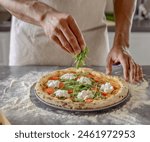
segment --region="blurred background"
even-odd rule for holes
[[[135,60],[142,65],[150,65],[150,57],[149,53],[150,47],[150,0],[138,0],[132,28],[132,32],[130,42],[130,50]],[[9,55],[10,33],[11,25],[11,16],[6,10],[1,7],[0,8],[0,65],[8,65]],[[114,16],[113,11],[113,0],[107,0],[106,12],[105,10],[105,12],[107,21],[109,36],[110,47],[111,47],[113,40],[115,28]]]

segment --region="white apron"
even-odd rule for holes
[[[22,21],[17,19],[18,18],[13,17],[12,22],[11,36],[10,53],[10,60],[9,64],[12,65],[50,65],[69,66],[73,65],[74,61],[70,55],[59,47],[46,36],[42,28]],[[70,14],[74,17],[78,24],[84,36],[86,43],[89,48],[89,53],[87,61],[87,65],[95,65],[93,66],[105,65],[106,57],[109,50],[106,24],[104,22],[104,12],[106,4],[106,0],[39,0],[60,11],[65,12]]]

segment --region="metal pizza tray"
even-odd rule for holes
[[[30,92],[30,98],[31,100],[36,106],[41,108],[44,109],[48,110],[49,109],[54,109],[66,111],[77,112],[95,112],[109,110],[110,112],[110,109],[113,109],[117,107],[118,108],[125,104],[130,98],[130,94],[128,91],[128,95],[125,98],[120,101],[116,103],[115,104],[100,108],[94,109],[86,109],[82,110],[76,109],[71,109],[58,106],[54,105],[55,104],[48,103],[43,100],[36,94],[35,89],[35,85],[34,83],[31,87]]]

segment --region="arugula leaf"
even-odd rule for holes
[[[87,56],[88,52],[89,52],[87,47],[79,54],[74,56],[75,62],[76,65],[75,65],[77,69],[80,67],[85,65],[85,58],[87,58]]]
[[[94,96],[96,98],[98,98],[102,96],[100,92],[96,92]]]
[[[75,91],[73,92],[77,91],[75,92],[79,91],[78,92],[80,91],[89,89],[91,86],[92,85],[85,84],[87,85],[83,84],[80,84],[82,83],[75,81],[77,80],[66,80],[62,82],[65,84],[64,90],[65,89],[66,90],[71,89]]]

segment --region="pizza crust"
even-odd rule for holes
[[[128,84],[122,79],[116,76],[112,76],[106,75],[100,72],[98,72],[88,68],[78,68],[80,69],[72,68],[66,68],[68,69],[59,70],[51,72],[48,74],[44,76],[37,82],[35,87],[36,95],[41,99],[47,103],[61,107],[69,109],[85,110],[88,109],[101,109],[106,107],[111,106],[119,102],[125,98],[128,94]],[[47,94],[47,93],[43,91],[44,84],[49,80],[47,79],[53,76],[57,76],[59,74],[60,76],[66,73],[70,73],[71,72],[81,72],[86,73],[86,72],[90,73],[95,76],[98,77],[100,77],[111,81],[120,86],[120,88],[116,95],[111,95],[111,96],[105,99],[94,99],[94,101],[90,103],[82,102],[74,102],[70,99],[68,98],[64,100],[62,100]]]

